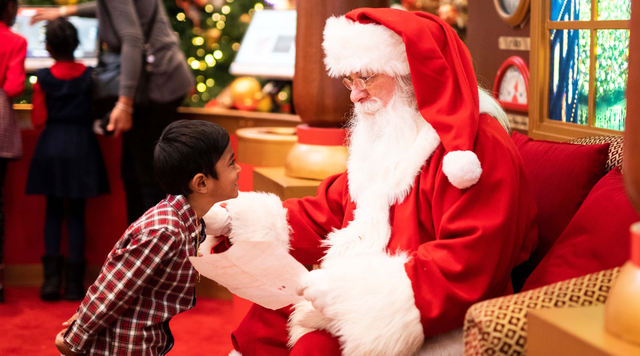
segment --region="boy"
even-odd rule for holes
[[[173,347],[173,338],[168,324],[172,317],[193,307],[195,303],[195,272],[187,257],[196,255],[199,242],[205,237],[204,224],[201,219],[215,203],[237,197],[240,167],[236,164],[228,133],[218,125],[209,122],[180,120],[170,124],[163,132],[154,150],[154,161],[156,177],[168,194],[166,198],[149,210],[128,228],[109,255],[96,282],[90,287],[75,317],[62,325],[69,327],[60,332],[55,340],[58,350],[65,355],[164,355]]]

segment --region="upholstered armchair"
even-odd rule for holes
[[[465,355],[525,355],[527,351],[527,311],[533,309],[579,307],[605,303],[610,288],[618,274],[619,268],[629,257],[629,225],[640,219],[626,197],[621,175],[623,140],[622,136],[599,136],[572,140],[570,144],[534,140],[514,133],[514,141],[521,153],[539,209],[539,245],[529,261],[514,271],[514,286],[523,290],[518,293],[477,303],[467,311],[463,329]]]

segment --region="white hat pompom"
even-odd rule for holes
[[[465,189],[477,183],[482,173],[482,170],[480,162],[476,154],[472,151],[450,151],[445,156],[443,160],[443,171],[453,186],[460,189]]]

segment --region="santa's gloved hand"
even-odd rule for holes
[[[306,300],[310,301],[314,308],[321,313],[329,306],[332,304],[333,294],[333,290],[331,287],[331,278],[330,271],[319,269],[310,272],[301,279],[296,291],[298,295],[303,296]]]
[[[222,238],[211,235],[207,235],[204,241],[199,245],[198,250],[198,256],[201,257],[207,255],[212,254],[212,249]]]
[[[203,217],[206,227],[206,234],[214,236],[229,236],[231,229],[231,219],[226,207],[226,203],[216,203]]]

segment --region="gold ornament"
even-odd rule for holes
[[[440,0],[402,0],[401,2],[402,6],[406,8],[409,11],[421,11],[430,13],[435,14],[440,6]]]
[[[235,107],[241,110],[251,111],[256,109],[259,100],[262,98],[261,93],[261,85],[255,78],[249,77],[241,77],[233,81],[231,85],[231,98]]]
[[[211,49],[217,44],[220,39],[222,33],[219,29],[215,28],[211,28],[207,30],[206,29],[205,36],[206,42],[206,46],[210,49]]]

